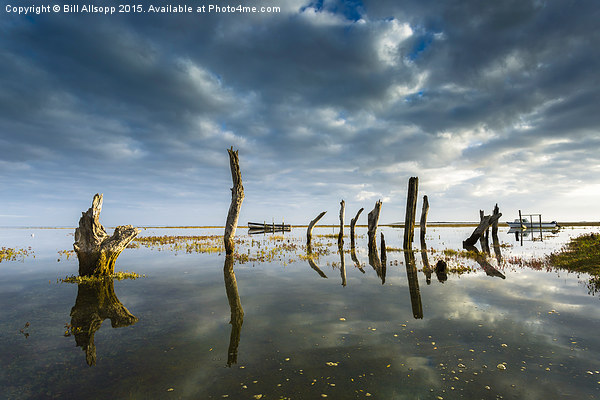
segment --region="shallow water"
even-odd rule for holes
[[[146,275],[141,279],[110,282],[88,290],[56,280],[77,273],[77,258],[62,256],[57,252],[73,248],[72,229],[0,229],[0,246],[25,248],[31,246],[34,254],[20,260],[0,263],[0,397],[10,399],[44,398],[209,399],[267,399],[364,398],[395,399],[466,398],[544,399],[553,398],[590,399],[600,397],[600,299],[588,293],[587,277],[506,263],[511,258],[535,259],[557,250],[572,237],[597,228],[568,228],[545,236],[543,241],[524,238],[523,245],[504,229],[500,231],[502,262],[491,256],[488,263],[505,277],[489,275],[475,261],[451,258],[448,266],[468,265],[476,269],[468,274],[450,274],[442,284],[433,273],[428,284],[420,251],[415,253],[414,269],[403,252],[388,252],[385,273],[370,266],[366,246],[366,229],[358,228],[357,253],[361,268],[354,264],[346,237],[344,257],[337,252],[336,239],[314,237],[331,252],[314,259],[314,266],[300,256],[306,229],[299,228],[274,241],[267,234],[248,238],[244,229],[238,229],[237,236],[247,240],[238,246],[239,252],[256,251],[289,241],[299,250],[280,254],[270,260],[234,264],[234,274],[227,271],[224,253],[201,254],[156,247],[126,249],[118,259],[116,269]],[[443,256],[442,249],[459,249],[474,228],[428,228],[426,259],[432,267]],[[71,312],[89,319],[95,348],[87,340],[88,353],[76,345],[76,335],[64,336],[72,319]],[[222,234],[221,229],[144,229],[139,236]],[[401,247],[403,230],[383,227],[387,247]],[[336,233],[333,228],[315,228],[314,235]]]

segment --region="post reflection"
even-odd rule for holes
[[[231,318],[230,316],[231,331],[228,352],[228,359],[227,364],[230,368],[232,364],[237,364],[238,348],[241,336],[241,332],[243,321],[244,313],[238,291],[237,283],[233,267],[234,261],[233,254],[226,255],[224,266],[224,279],[227,296],[230,308]]]
[[[505,279],[505,275],[490,264],[487,260],[485,256],[481,253],[480,254],[479,250],[474,246],[463,245],[464,249],[468,251],[472,251],[475,255],[475,259],[477,263],[481,266],[485,273],[489,276],[499,277]]]
[[[347,282],[346,281],[346,275],[345,260],[345,256],[343,248],[343,243],[339,243],[338,246],[338,251],[340,255],[340,271],[342,283],[342,286],[346,286]]]
[[[112,328],[126,327],[136,323],[138,320],[119,300],[116,295],[114,289],[114,280],[108,278],[92,282],[79,283],[76,301],[70,313],[71,319],[70,334],[74,335],[77,346],[82,348],[86,355],[86,361],[89,366],[96,365],[96,347],[94,341],[94,335],[100,328],[105,319],[110,319]]]
[[[415,319],[423,319],[423,311],[421,298],[418,280],[416,264],[414,253],[410,250],[406,250],[404,251],[407,276],[413,314]]]
[[[427,246],[424,235],[421,235],[421,255],[423,266],[423,271],[426,277],[426,281],[427,285],[431,285],[431,278],[432,274],[431,269],[428,258],[427,250]]]

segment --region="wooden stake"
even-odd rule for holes
[[[403,246],[404,250],[408,250],[412,249],[412,243],[414,236],[414,226],[415,222],[416,208],[418,192],[418,177],[410,177],[408,187],[407,201],[405,222],[404,231],[404,242]]]
[[[344,242],[343,238],[344,234],[344,229],[345,209],[345,202],[343,199],[340,203],[340,212],[339,216],[340,220],[340,228],[338,236],[338,246],[342,246]]]
[[[429,206],[428,199],[427,195],[423,195],[423,203],[421,216],[420,221],[420,239],[421,243],[425,243],[426,227],[427,217],[429,209]]]
[[[358,219],[364,208],[361,208],[353,219],[351,219],[350,231],[351,239],[351,249],[354,248],[355,248],[355,226]]]
[[[326,213],[326,211],[323,211],[314,219],[309,223],[307,230],[307,246],[310,250],[311,245],[312,233],[313,228],[316,224]]]
[[[233,184],[231,202],[226,222],[224,237],[224,241],[226,252],[226,254],[233,254],[235,245],[233,240],[237,226],[241,207],[244,197],[244,192],[239,164],[238,150],[234,151],[232,146],[228,151]]]

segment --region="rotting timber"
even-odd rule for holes
[[[83,212],[79,222],[79,226],[75,231],[75,242],[73,246],[79,261],[79,276],[111,276],[114,272],[114,267],[116,260],[120,254],[135,237],[140,231],[131,225],[117,226],[112,236],[108,236],[105,229],[99,221],[100,212],[102,208],[103,198],[103,194],[96,194],[93,199],[92,206],[85,212]]]

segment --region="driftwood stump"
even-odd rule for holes
[[[353,219],[351,219],[350,231],[351,241],[351,248],[355,248],[355,229],[356,223],[360,215],[364,209],[365,208],[361,208]]]
[[[410,177],[408,187],[407,202],[405,219],[404,232],[404,238],[403,249],[408,250],[412,249],[412,244],[414,236],[414,229],[416,210],[417,201],[418,195],[418,177]]]
[[[227,255],[233,254],[235,245],[234,244],[234,237],[238,222],[241,207],[244,197],[244,191],[239,164],[238,150],[234,151],[232,146],[228,151],[233,184],[232,190],[232,197],[230,206],[227,217],[224,235],[224,243]]]
[[[75,242],[73,246],[78,258],[79,264],[79,276],[108,276],[114,274],[114,267],[116,260],[120,254],[135,237],[139,232],[139,230],[130,225],[118,226],[115,230],[112,236],[109,237],[105,229],[99,221],[100,212],[102,208],[103,198],[103,194],[96,194],[93,199],[92,205],[87,211],[83,213],[79,221],[79,226],[75,231]]]
[[[326,214],[326,211],[323,211],[314,219],[309,223],[307,230],[307,246],[310,253],[312,236],[312,231],[317,222]]]
[[[96,365],[96,347],[94,341],[94,336],[96,332],[101,326],[105,319],[110,319],[112,328],[125,327],[136,323],[139,319],[131,314],[124,305],[120,302],[115,293],[114,288],[114,281],[110,278],[105,278],[92,283],[79,283],[77,297],[75,303],[71,311],[71,324],[70,331],[75,337],[76,345],[85,351],[87,364],[91,366]]]
[[[484,233],[489,227],[503,215],[499,212],[498,214],[485,216],[481,219],[480,223],[476,229],[473,232],[470,237],[463,241],[463,247],[470,246],[474,246],[480,238],[482,233]]]

